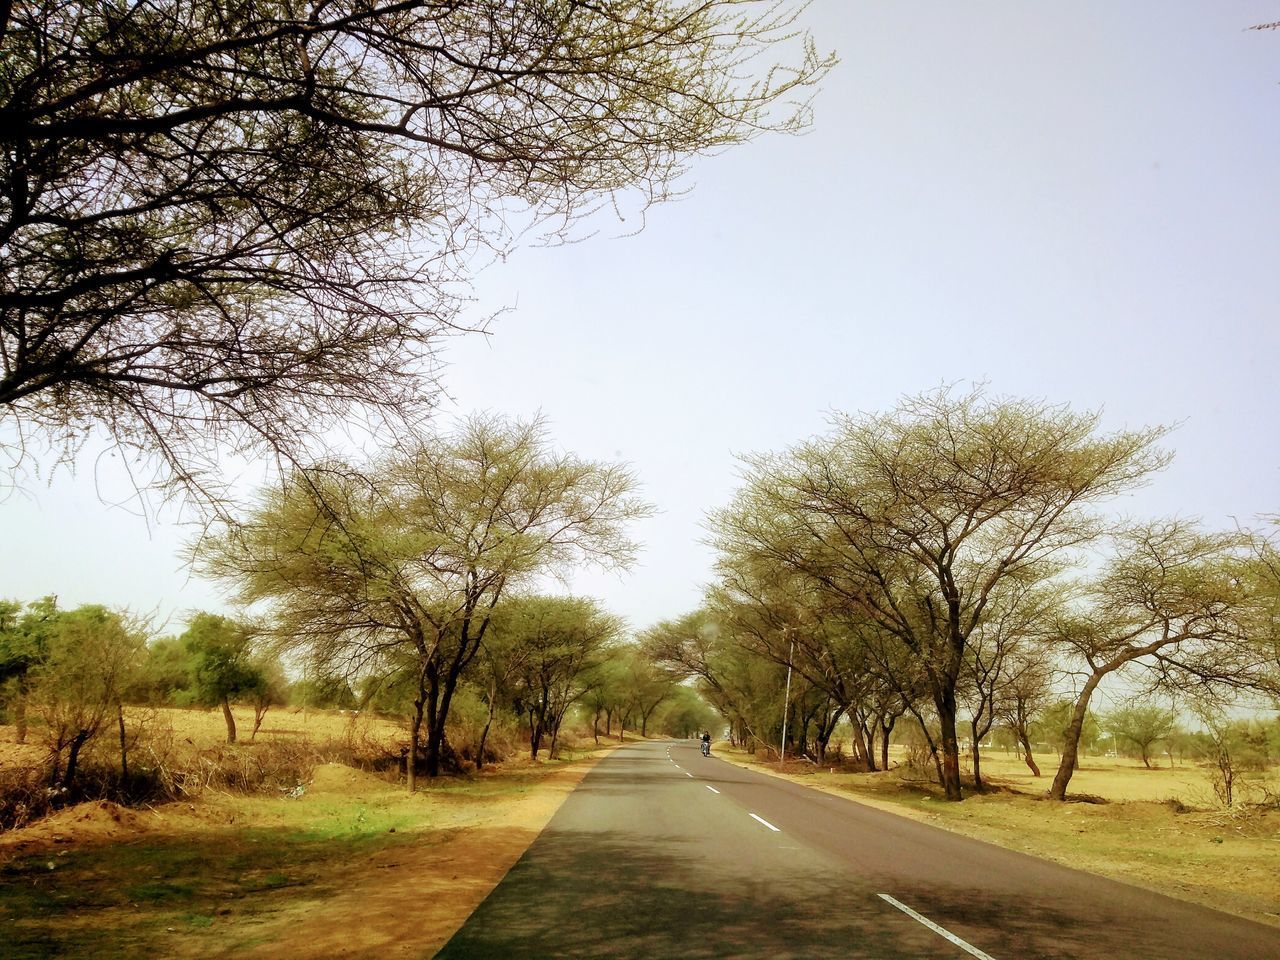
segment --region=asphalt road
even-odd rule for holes
[[[648,742],[623,748],[601,761],[574,791],[523,857],[437,956],[455,958],[873,958],[877,960],[1073,958],[1105,960],[1280,960],[1280,931],[967,838],[700,755],[693,742]]]

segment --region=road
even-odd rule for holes
[[[880,960],[1075,958],[1079,960],[1278,960],[1280,931],[980,842],[701,755],[694,743],[673,741],[629,745],[604,758],[578,786],[519,862],[442,950],[438,958],[769,958],[874,958]]]

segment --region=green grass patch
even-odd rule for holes
[[[314,822],[269,829],[260,828],[216,830],[177,839],[144,839],[127,844],[89,847],[17,859],[0,867],[0,920],[6,941],[4,956],[16,960],[63,956],[113,960],[146,956],[199,956],[201,952],[183,941],[195,936],[208,936],[209,929],[285,909],[292,900],[322,897],[341,883],[342,869],[355,858],[415,839],[410,831],[389,832],[392,825],[405,825],[407,814],[378,811],[354,803],[344,810],[339,803]]]

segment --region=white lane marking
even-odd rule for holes
[[[707,789],[713,792],[713,793],[720,794],[720,791],[713,787],[714,786],[706,785]]]
[[[753,813],[748,815],[769,829],[774,832],[780,832],[779,828],[776,827],[764,819]]]
[[[991,956],[966,942],[894,898],[886,893],[878,893],[879,897],[960,948],[980,960],[995,960]]]
[[[688,777],[692,778],[694,776],[690,773],[685,771],[685,775]]]

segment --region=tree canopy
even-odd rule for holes
[[[797,10],[771,0],[588,4],[561,0],[268,3],[261,0],[66,4],[43,0],[0,5],[0,419],[19,431],[9,456],[21,462],[28,439],[41,438],[66,455],[99,426],[119,444],[161,457],[169,474],[209,493],[212,460],[223,443],[289,452],[355,412],[389,423],[415,422],[435,396],[427,386],[436,338],[459,324],[469,260],[484,248],[499,250],[534,225],[560,236],[593,207],[634,190],[643,205],[668,197],[690,156],[746,140],[764,129],[795,130],[807,123],[806,91],[831,65],[793,26]],[[796,46],[793,66],[767,67],[755,59],[781,45]]]

